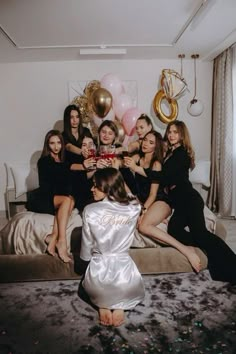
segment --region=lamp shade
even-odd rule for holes
[[[200,116],[202,113],[204,109],[204,106],[201,100],[197,99],[193,99],[193,101],[192,99],[188,105],[187,110],[190,115],[195,116]]]

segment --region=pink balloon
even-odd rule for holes
[[[116,117],[120,120],[121,120],[124,114],[128,109],[132,107],[132,100],[130,96],[126,94],[122,94],[115,99],[114,98],[113,104],[113,108],[115,112]]]
[[[143,112],[137,108],[133,107],[131,108],[129,108],[124,114],[122,118],[122,122],[125,132],[128,136],[132,136],[135,132],[135,127],[137,119]]]
[[[122,84],[121,80],[114,74],[109,73],[109,74],[104,75],[100,82],[101,83],[101,87],[106,89],[110,92],[113,97],[113,100],[116,96],[117,98],[122,92],[123,85]]]
[[[104,120],[109,120],[113,121],[115,118],[115,113],[113,109],[111,108],[108,114],[103,118],[98,117],[95,113],[93,116],[93,119],[95,124],[99,127]]]

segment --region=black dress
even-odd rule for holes
[[[53,201],[54,195],[72,195],[76,201],[76,195],[73,190],[71,182],[70,165],[66,163],[61,162],[57,162],[50,156],[41,157],[38,162],[39,188],[33,191],[28,193],[28,201],[26,205],[27,209],[30,211],[41,213],[45,213],[55,215],[55,210]]]
[[[64,141],[65,145],[67,145],[69,143],[74,145],[79,148],[81,148],[82,142],[84,135],[89,136],[91,135],[91,133],[89,129],[85,127],[84,126],[82,135],[77,138],[79,139],[77,139],[72,135],[71,137],[67,135],[68,134],[64,131],[63,130],[62,134]]]
[[[146,177],[137,173],[134,174],[135,182],[136,194],[141,203],[145,203],[145,202],[149,196],[150,192],[151,184],[154,183],[159,183],[153,179],[152,176],[152,169],[150,168],[143,168],[145,173],[148,176]],[[168,196],[164,191],[161,184],[159,186],[155,201],[164,201],[169,204],[171,204]],[[140,166],[140,159],[136,165]]]
[[[162,171],[158,172],[152,172],[152,176],[153,180],[158,181],[169,190],[168,194],[174,211],[168,225],[168,232],[183,244],[196,246],[202,249],[206,254],[208,258],[208,267],[213,280],[226,281],[236,284],[236,256],[227,244],[219,237],[207,230],[203,211],[204,207],[204,202],[200,194],[193,188],[189,178],[190,158],[184,147],[182,146],[177,148],[168,156],[163,165]],[[187,225],[190,231],[184,230]]]
[[[91,189],[92,185],[92,181],[88,179],[86,171],[80,170],[71,170],[71,181],[73,192],[75,196],[75,207],[81,212],[86,205],[92,201],[92,194]],[[65,131],[62,133],[65,145],[69,143],[74,145],[79,148],[81,148],[84,135],[89,136],[91,135],[90,130],[84,126],[83,130],[83,134],[77,139],[73,136],[69,138]],[[65,161],[69,164],[82,164],[85,158],[81,155],[65,150]]]

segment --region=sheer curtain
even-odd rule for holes
[[[208,198],[208,205],[213,211],[217,212],[222,216],[227,217],[236,216],[236,133],[236,120],[235,116],[236,98],[235,99],[236,91],[235,87],[236,83],[236,79],[235,75],[236,71],[236,54],[235,47],[230,47],[217,57],[214,61],[213,92],[212,129],[211,174],[211,186]]]
[[[236,45],[234,45],[233,48],[233,117],[234,121],[233,130],[233,178],[232,203],[232,216],[236,217]]]

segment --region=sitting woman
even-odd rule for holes
[[[149,235],[166,244],[168,244],[178,249],[181,253],[185,255],[194,269],[199,273],[200,267],[200,260],[194,249],[194,248],[186,246],[182,244],[170,235],[156,227],[158,225],[166,219],[171,213],[171,205],[168,197],[161,185],[150,177],[153,174],[161,173],[163,157],[163,140],[160,134],[154,131],[151,131],[146,134],[142,141],[140,154],[137,154],[132,157],[125,157],[125,165],[131,169],[135,174],[135,178],[138,198],[143,204],[142,215],[139,221],[139,228],[141,232],[148,236]],[[150,231],[151,225],[147,230],[146,223],[151,217],[153,218],[152,223],[152,234]]]
[[[66,235],[66,229],[68,221],[75,204],[75,198],[70,180],[70,168],[64,161],[64,143],[62,135],[58,130],[50,130],[45,137],[43,149],[40,159],[38,161],[39,189],[36,190],[29,195],[29,199],[27,205],[27,209],[34,212],[51,214],[55,216],[52,234],[46,236],[45,241],[47,244],[47,253],[55,257],[56,250],[57,251],[59,258],[66,263],[71,261],[67,250]]]
[[[95,146],[94,141],[89,131],[85,133],[81,141],[81,155],[77,155],[76,159],[72,157],[65,161],[70,164],[71,174],[71,181],[76,201],[75,206],[81,213],[84,207],[90,202],[92,198],[91,189],[91,178],[96,168],[95,151],[92,155],[90,152],[95,150]]]
[[[98,132],[98,153],[102,147],[111,145],[115,145],[115,156],[121,156],[122,152],[123,152],[124,148],[121,144],[117,142],[119,133],[117,127],[113,121],[105,120],[100,126]],[[128,168],[123,168],[122,163],[119,163],[119,168],[122,175],[125,181],[128,190],[135,194],[136,194],[136,190],[133,179],[133,175]],[[116,159],[108,158],[102,159],[104,158],[99,158],[97,162],[97,168],[102,168],[114,166],[115,167],[117,163]]]
[[[117,154],[121,152],[122,151],[122,147],[120,143],[117,142],[119,133],[117,127],[113,121],[106,120],[105,119],[99,127],[98,132],[98,147],[97,145],[98,151],[100,154],[103,147],[113,146],[115,147],[115,151],[113,151]],[[111,162],[109,158],[108,159],[104,159],[100,158],[98,161],[97,167],[100,168],[106,167],[111,165]]]
[[[166,203],[155,202],[148,210],[145,214],[140,225],[140,231],[146,235],[165,242],[175,247],[180,250],[187,247],[196,246],[203,250],[206,254],[208,258],[208,267],[211,275],[214,280],[226,281],[236,283],[236,273],[232,270],[236,268],[236,256],[227,244],[219,237],[207,230],[203,213],[204,203],[201,196],[193,187],[189,179],[189,169],[194,167],[194,152],[191,143],[189,132],[184,122],[180,121],[175,121],[168,124],[166,129],[165,138],[168,142],[169,146],[169,150],[166,155],[161,171],[152,171],[149,176],[153,182],[159,183],[164,186],[168,196],[170,204],[174,210],[168,225],[168,234],[156,228],[156,225],[162,221],[168,214],[168,207]],[[200,268],[195,255],[195,262],[190,253],[191,258],[186,254],[194,269],[198,272]],[[189,232],[184,228],[189,227]],[[174,236],[174,240],[170,234]]]
[[[145,135],[141,143],[140,152],[136,154],[131,157],[124,157],[124,165],[130,169],[134,174],[134,182],[136,186],[137,196],[139,200],[143,206],[143,210],[147,210],[157,198],[159,184],[155,183],[151,183],[149,178],[146,176],[152,171],[160,171],[163,157],[162,137],[160,133],[152,130]]]
[[[66,160],[71,160],[71,158],[74,163],[78,162],[76,158],[81,154],[81,150],[82,140],[84,135],[91,135],[90,130],[82,125],[82,121],[79,109],[80,108],[73,104],[66,107],[64,111],[64,130],[62,134],[64,140],[66,152]]]
[[[141,208],[139,203],[135,199],[130,197],[126,192],[122,176],[118,170],[109,167],[104,169],[100,169],[95,172],[93,179],[94,184],[92,189],[94,200],[98,202],[86,206],[83,213],[83,227],[80,258],[85,261],[89,262],[85,275],[80,285],[80,292],[85,293],[89,298],[91,303],[97,307],[99,312],[100,323],[107,326],[111,325],[120,326],[124,321],[124,310],[130,310],[143,300],[144,296],[144,287],[141,276],[135,264],[131,258],[128,252],[134,237],[134,233]]]
[[[140,149],[142,141],[144,137],[149,131],[153,130],[153,125],[151,119],[145,114],[141,114],[141,116],[137,119],[135,129],[136,127],[136,131],[138,138],[138,139],[128,144],[128,152],[133,154],[134,153],[138,153]]]

